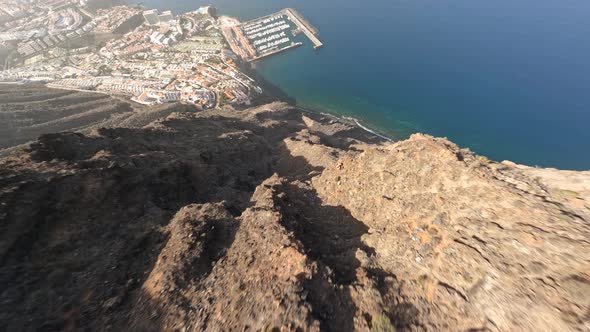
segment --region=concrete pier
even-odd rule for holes
[[[295,10],[291,8],[285,8],[282,12],[290,18],[307,37],[307,38],[311,40],[314,45],[314,49],[317,49],[323,46],[322,42],[316,37],[318,31],[306,20]]]
[[[257,57],[252,59],[251,61],[255,61],[268,57],[287,50],[298,47],[302,45],[302,43],[295,43],[291,45],[286,47],[280,48],[278,48],[269,52],[263,54]]]

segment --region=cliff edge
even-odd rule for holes
[[[442,139],[419,134],[393,144],[330,117],[303,112],[278,102],[242,112],[214,110],[197,113],[174,113],[143,128],[96,129],[92,135],[65,133],[44,135],[26,149],[0,160],[0,325],[9,330],[29,330],[250,331],[587,331],[590,327],[590,173],[531,168],[507,162],[496,163]]]

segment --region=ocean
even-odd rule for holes
[[[234,16],[244,20],[259,17],[286,7],[294,7],[319,29],[324,48],[315,52],[308,41],[303,47],[262,60],[256,64],[257,71],[296,100],[301,106],[341,116],[354,117],[364,125],[396,139],[402,139],[417,131],[448,138],[459,145],[495,160],[510,160],[528,165],[569,169],[590,169],[590,2],[583,0],[500,0],[494,1],[472,0],[250,0],[182,0],[178,1],[146,0],[142,3],[147,8],[169,9],[179,13],[210,4],[218,8],[219,14]]]

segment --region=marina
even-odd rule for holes
[[[320,48],[324,45],[317,36],[319,34],[317,29],[312,25],[298,12],[290,7],[266,16],[242,23],[233,18],[227,17],[221,18],[221,29],[223,34],[233,51],[241,57],[244,61],[251,62],[303,45],[302,41],[296,41],[295,38],[302,32],[312,43],[315,50]]]

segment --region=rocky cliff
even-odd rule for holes
[[[21,330],[254,331],[487,331],[587,331],[590,327],[590,173],[530,168],[506,162],[496,163],[459,148],[447,140],[419,134],[399,143],[386,142],[348,124],[276,103],[241,112],[217,110],[198,113],[176,113],[140,129],[116,128],[97,130],[91,135],[68,133],[43,135],[30,147],[0,161],[0,326],[11,331]]]

